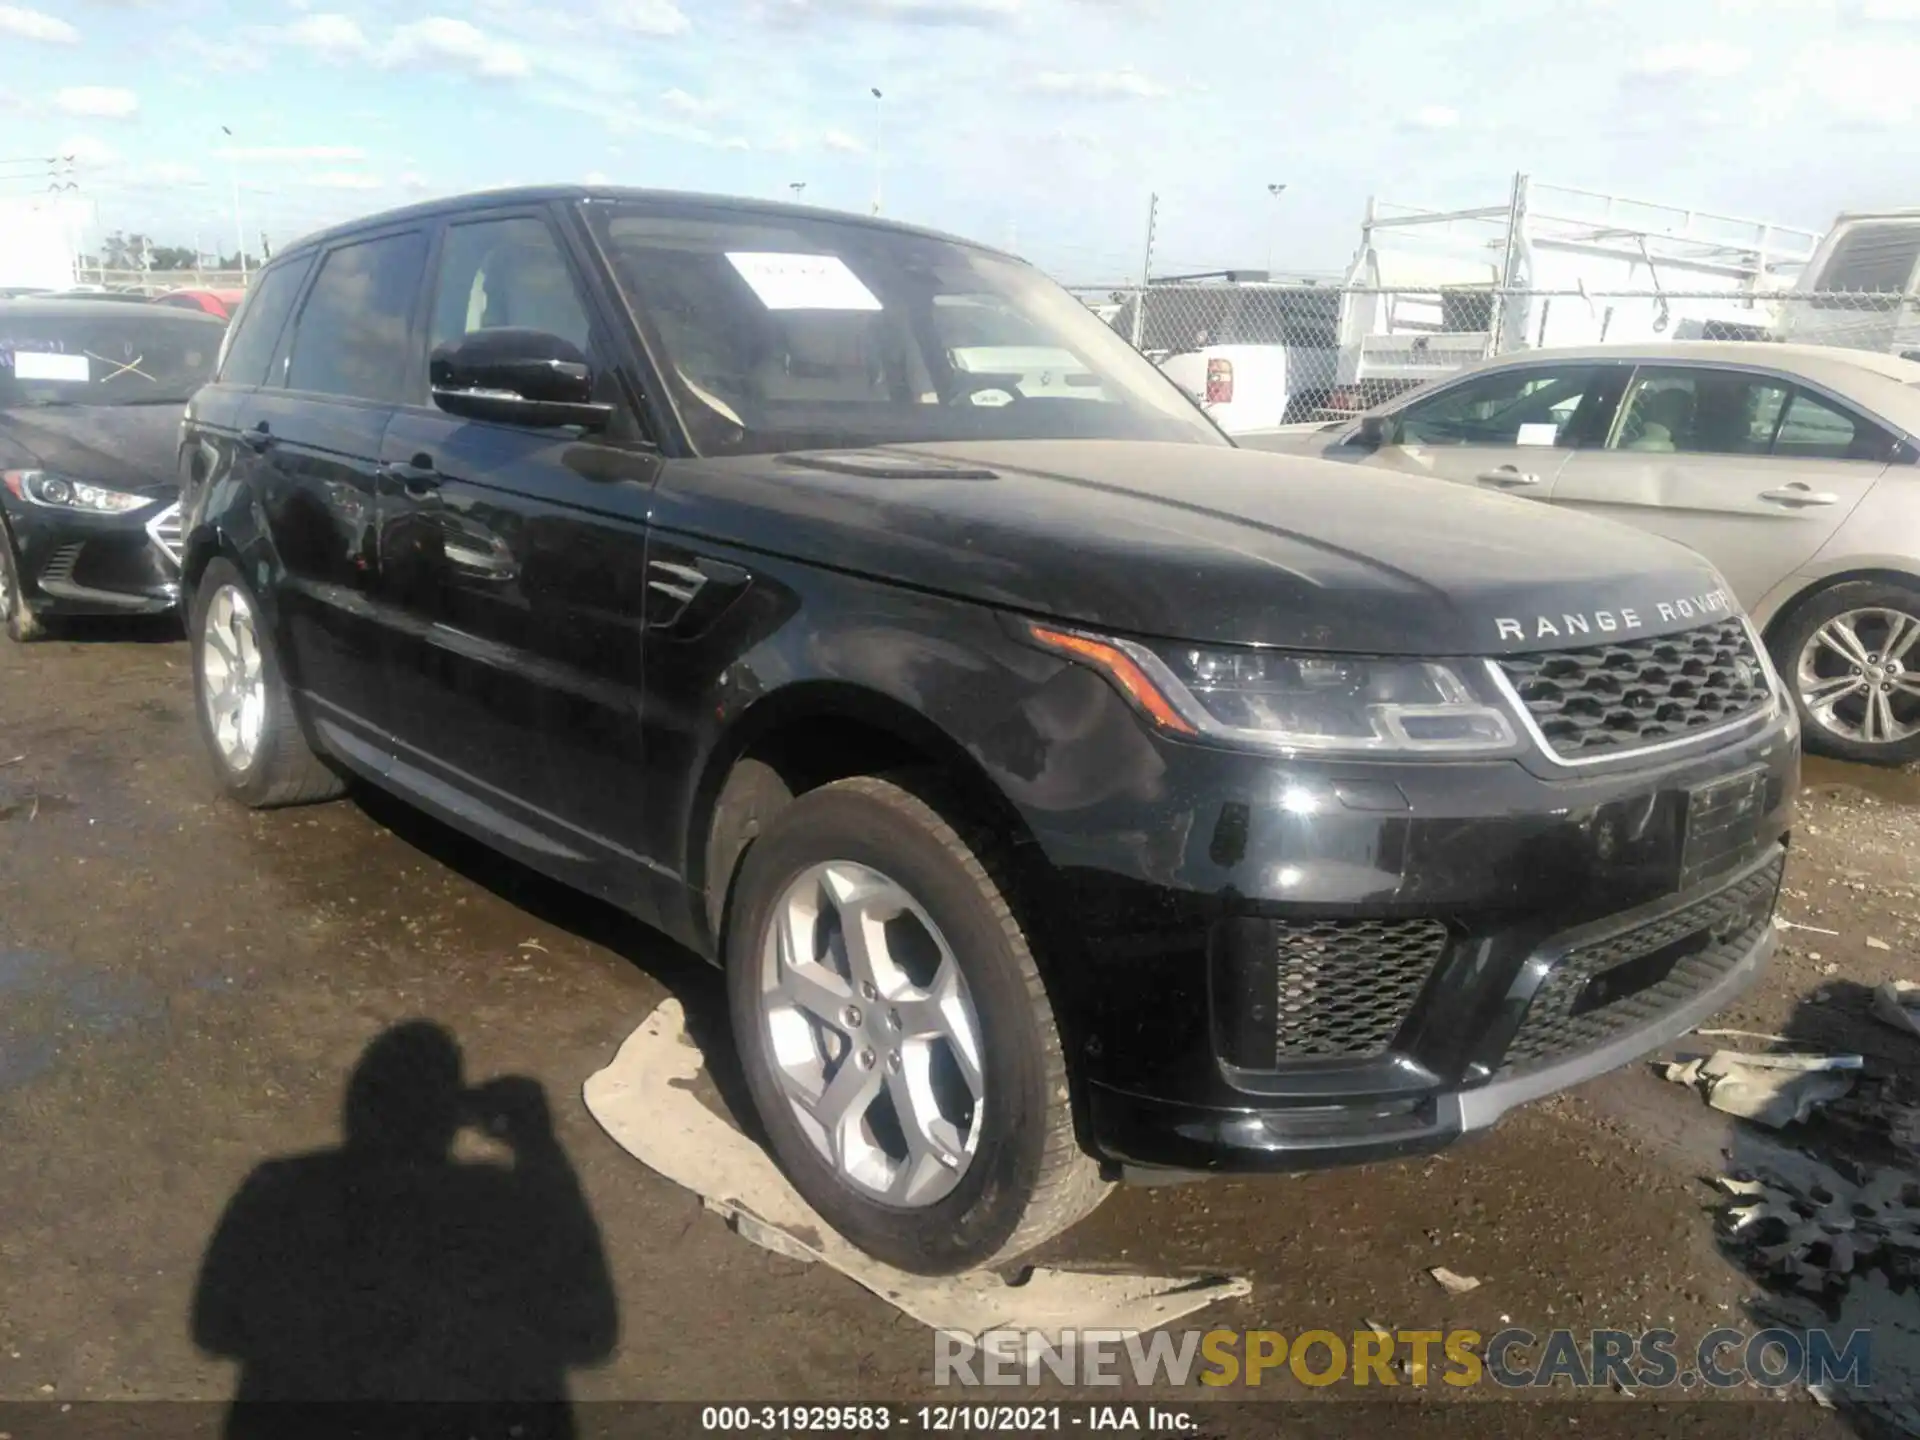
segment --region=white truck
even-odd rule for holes
[[[76,285],[75,261],[82,227],[87,223],[90,209],[83,201],[50,195],[0,201],[0,294],[66,290]]]
[[[1545,346],[1671,338],[1766,338],[1776,319],[1770,298],[1790,286],[1816,251],[1818,232],[1536,182],[1518,174],[1505,201],[1488,206],[1446,211],[1370,199],[1355,259],[1338,282],[1274,281],[1263,272],[1231,272],[1158,281],[1146,288],[1144,311],[1135,319],[1138,291],[1124,297],[1108,323],[1140,345],[1230,433],[1346,416],[1486,356]]]
[[[1920,208],[1848,213],[1839,215],[1801,276],[1792,301],[1781,306],[1773,337],[1783,341],[1868,349],[1920,360]]]

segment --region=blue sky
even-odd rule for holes
[[[1104,281],[1138,269],[1148,192],[1162,195],[1158,270],[1254,265],[1337,271],[1351,255],[1368,194],[1445,207],[1498,202],[1516,169],[1547,180],[1824,229],[1837,210],[1920,201],[1920,0],[1266,0],[428,0],[290,0],[0,0],[0,196],[44,187],[42,156],[67,153],[102,226],[232,250],[234,179],[247,229],[283,241],[314,226],[430,194],[521,182],[579,179],[781,197],[802,180],[808,202],[865,210],[880,179],[885,212],[1014,247],[1068,280]]]

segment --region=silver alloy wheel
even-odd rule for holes
[[[1915,641],[1920,639],[1920,618],[1885,606],[1848,611],[1827,621],[1808,638],[1797,660],[1796,683],[1809,715],[1832,735],[1853,743],[1878,745],[1902,742],[1920,733],[1920,654],[1914,654]]]
[[[950,1193],[963,1177],[977,1150],[985,1113],[979,1019],[959,964],[937,926],[903,886],[870,866],[833,860],[811,867],[791,882],[776,903],[761,948],[761,1008],[777,1079],[810,1141],[847,1184],[872,1197],[908,1209],[931,1205]]]
[[[210,599],[203,622],[200,655],[202,690],[210,731],[224,763],[235,774],[248,770],[257,752],[264,726],[267,698],[264,664],[258,640],[258,628],[251,602],[239,586],[222,585]]]

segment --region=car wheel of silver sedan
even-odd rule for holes
[[[1797,700],[1807,749],[1841,758],[1876,763],[1902,763],[1920,757],[1920,592],[1884,582],[1864,581],[1842,584],[1819,594],[1790,615],[1774,639],[1776,659]]]
[[[1063,1047],[1040,975],[1003,889],[1001,845],[985,833],[962,829],[920,796],[927,786],[859,776],[806,792],[779,811],[745,852],[726,913],[728,982],[733,1025],[749,1089],[775,1156],[802,1197],[849,1241],[889,1264],[919,1273],[948,1273],[1010,1259],[1082,1218],[1107,1189],[1075,1139]]]

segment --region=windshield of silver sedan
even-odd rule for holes
[[[803,216],[746,215],[715,206],[671,213],[590,203],[584,208],[698,451],[718,455],[943,441],[1085,438],[1228,443],[1186,396],[1071,295],[1026,264],[959,242],[885,226]]]

